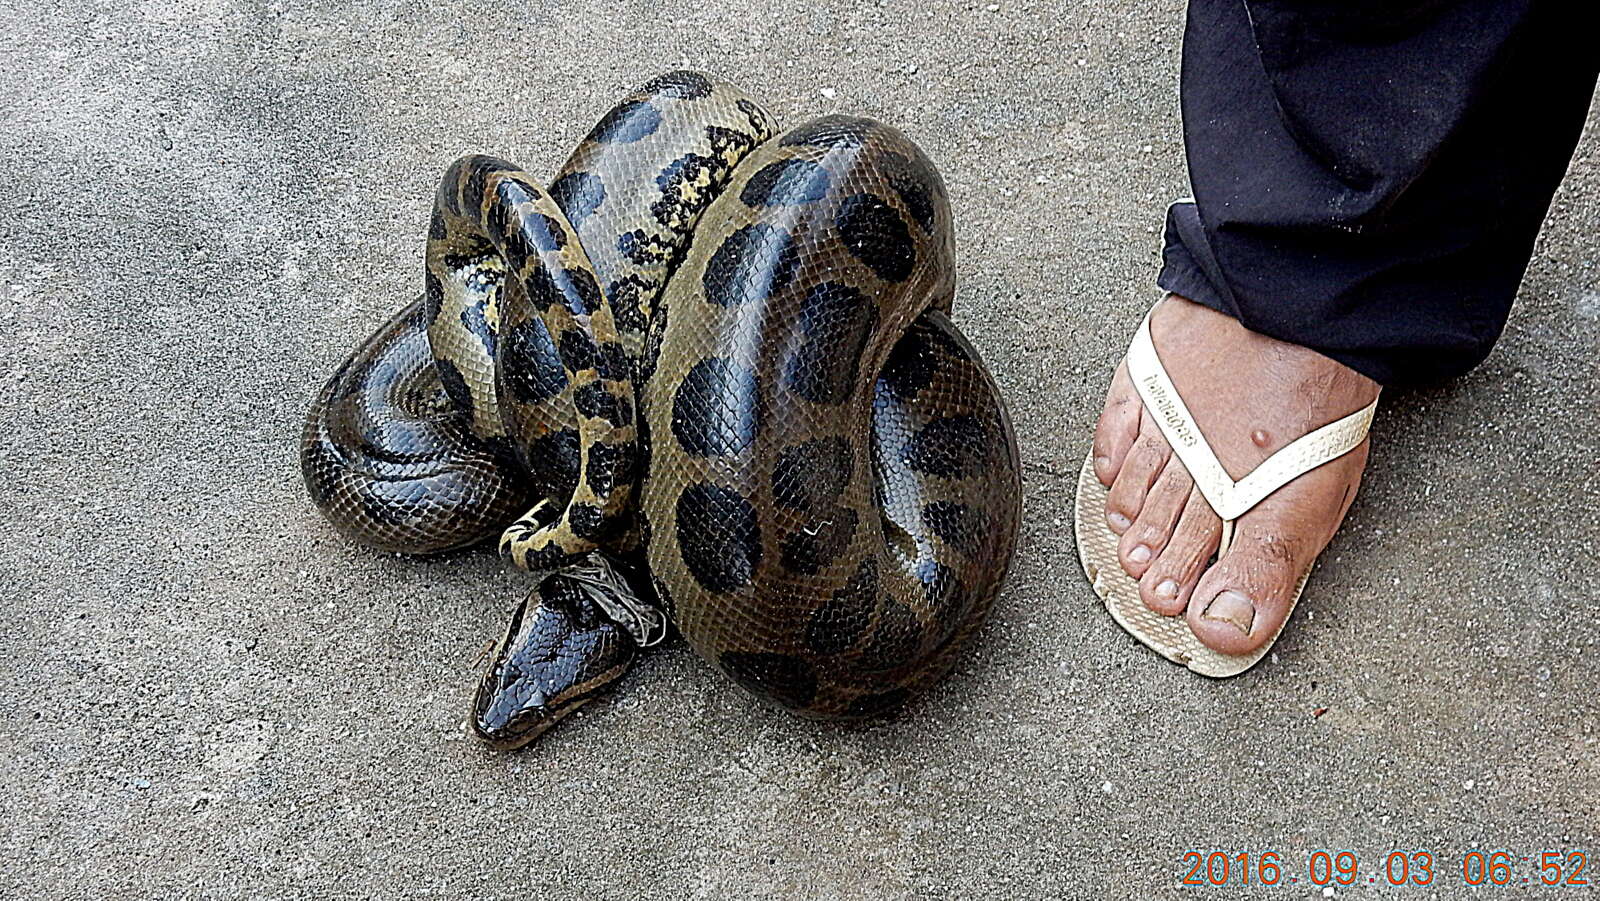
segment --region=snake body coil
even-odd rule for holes
[[[617,677],[660,624],[650,594],[696,651],[750,691],[806,716],[853,719],[891,709],[944,674],[991,607],[1013,552],[1021,504],[1015,441],[999,392],[975,351],[946,317],[953,296],[952,225],[942,181],[919,149],[896,130],[867,119],[830,115],[778,136],[771,116],[735,88],[695,72],[675,72],[653,80],[606,114],[546,191],[508,162],[467,156],[450,167],[436,196],[428,244],[425,294],[360,347],[325,386],[308,416],[301,461],[313,501],[343,533],[371,546],[420,554],[468,545],[501,531],[501,547],[519,567],[548,573],[516,615],[478,692],[475,723],[485,737],[505,747],[525,742]]]

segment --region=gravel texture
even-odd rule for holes
[[[641,2],[44,2],[0,7],[0,444],[7,486],[0,560],[8,612],[0,638],[0,896],[41,898],[564,897],[580,898],[1229,897],[1244,889],[1183,889],[1185,850],[1280,851],[1286,872],[1276,897],[1324,897],[1305,880],[1314,850],[1353,850],[1362,882],[1337,896],[1470,897],[1460,872],[1466,851],[1586,848],[1600,884],[1600,698],[1594,687],[1600,636],[1600,431],[1594,429],[1600,325],[1600,147],[1592,125],[1552,210],[1506,336],[1486,365],[1455,384],[1387,398],[1367,486],[1274,655],[1255,672],[1223,685],[1199,679],[1135,645],[1098,607],[1072,551],[1069,496],[1108,373],[1154,292],[1162,211],[1186,190],[1177,108],[1181,3],[913,3]],[[427,206],[436,177],[461,152],[494,152],[546,173],[627,87],[682,65],[736,79],[789,122],[838,110],[892,121],[923,145],[945,174],[957,213],[961,286],[955,314],[1008,391],[1025,461],[1026,520],[1013,576],[976,650],[930,700],[896,721],[851,729],[808,724],[758,705],[676,645],[643,661],[613,700],[594,704],[528,753],[489,753],[462,731],[478,658],[528,581],[487,550],[422,561],[352,548],[313,513],[295,457],[304,406],[351,345],[419,290]],[[1434,886],[1388,889],[1381,870],[1390,849],[1421,849],[1437,859]]]

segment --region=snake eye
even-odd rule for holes
[[[533,691],[525,701],[523,705],[524,709],[537,708],[543,708],[546,702],[546,698],[544,692],[536,686]]]

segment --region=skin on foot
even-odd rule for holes
[[[1238,519],[1229,553],[1212,563],[1221,539],[1221,523],[1145,409],[1123,365],[1115,372],[1094,437],[1095,473],[1109,489],[1105,520],[1118,536],[1121,568],[1138,580],[1144,604],[1162,615],[1184,615],[1200,642],[1225,654],[1242,654],[1255,650],[1277,633],[1299,580],[1332,538],[1354,499],[1368,455],[1369,442],[1287,484]],[[1307,433],[1370,404],[1379,395],[1378,383],[1318,353],[1251,332],[1229,317],[1172,294],[1151,313],[1151,333],[1158,355],[1204,436],[1231,477],[1239,479],[1280,448]]]

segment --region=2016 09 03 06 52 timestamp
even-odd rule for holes
[[[1181,882],[1186,885],[1308,885],[1323,886],[1390,885],[1432,885],[1495,886],[1528,885],[1583,887],[1600,884],[1600,878],[1591,883],[1586,852],[1578,849],[1545,850],[1522,855],[1505,849],[1474,849],[1448,856],[1423,849],[1393,850],[1376,859],[1363,860],[1351,850],[1313,850],[1302,859],[1272,850],[1189,850],[1182,856]]]

